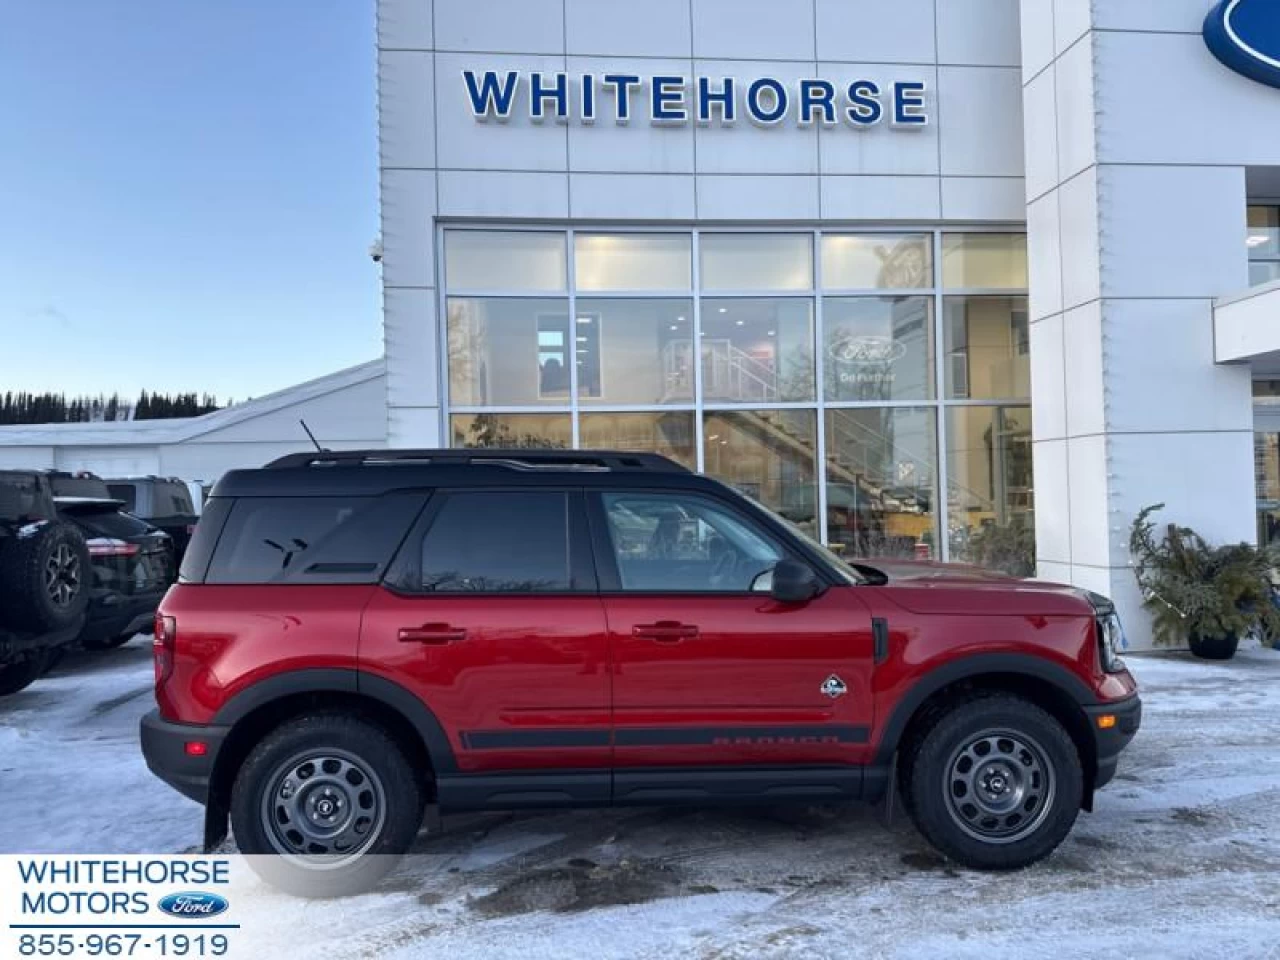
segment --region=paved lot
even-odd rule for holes
[[[1047,863],[1014,875],[986,875],[954,869],[938,858],[904,820],[886,829],[878,811],[813,809],[718,811],[683,809],[452,818],[447,835],[423,840],[409,861],[374,894],[327,905],[298,902],[264,889],[252,904],[274,931],[260,949],[298,950],[312,938],[337,957],[745,957],[1061,958],[1072,957],[1280,957],[1280,653],[1254,650],[1223,666],[1175,656],[1131,658],[1147,704],[1145,727],[1123,760],[1118,780],[1100,795],[1097,813],[1082,815],[1071,838]],[[136,748],[136,720],[151,706],[149,649],[141,637],[117,652],[76,656],[24,693],[0,701],[0,852],[169,852],[193,849],[199,838],[200,810],[149,776]]]

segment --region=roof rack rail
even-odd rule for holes
[[[645,471],[671,473],[688,473],[686,467],[662,455],[621,451],[477,448],[472,449],[374,449],[307,452],[287,455],[267,464],[265,468],[273,470],[304,468],[313,466],[414,464],[432,466],[486,465],[526,470]]]

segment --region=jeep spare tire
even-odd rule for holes
[[[42,521],[17,530],[14,535],[0,539],[0,614],[8,627],[39,632],[52,632],[74,626],[88,606],[91,571],[88,548],[85,539],[76,527],[59,521]]]

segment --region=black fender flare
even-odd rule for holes
[[[418,696],[394,681],[350,668],[314,668],[286,672],[258,681],[235,695],[217,711],[209,724],[230,732],[242,720],[257,710],[283,698],[303,694],[341,693],[361,695],[374,700],[403,717],[421,738],[436,775],[456,772],[456,763],[452,747],[438,718]],[[226,778],[218,757],[206,802],[204,830],[204,850],[211,853],[225,840],[228,828],[228,800],[225,790],[215,787]]]
[[[909,722],[921,705],[937,692],[959,681],[992,674],[1023,676],[1049,683],[1081,708],[1099,703],[1094,693],[1084,681],[1067,669],[1043,657],[1031,654],[994,653],[963,657],[927,671],[894,706],[885,724],[874,762],[887,767],[891,762]]]
[[[452,773],[457,769],[452,747],[442,725],[432,711],[419,697],[403,686],[391,680],[352,668],[317,668],[285,672],[259,681],[238,693],[220,708],[210,723],[230,729],[255,710],[286,697],[305,694],[341,693],[362,695],[376,701],[403,717],[420,736],[436,773]]]

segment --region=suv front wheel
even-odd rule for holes
[[[391,870],[414,841],[423,820],[423,788],[403,749],[383,728],[349,714],[325,713],[298,718],[272,731],[250,754],[235,779],[231,800],[231,821],[239,852],[254,855],[249,862],[265,879],[288,892],[307,897],[343,896],[367,890]]]
[[[1081,764],[1075,745],[1060,723],[1039,707],[1012,695],[979,695],[952,708],[908,750],[903,771],[905,799],[920,832],[944,854],[963,865],[978,869],[1017,869],[1048,856],[1070,832],[1080,809],[1083,787]]]

